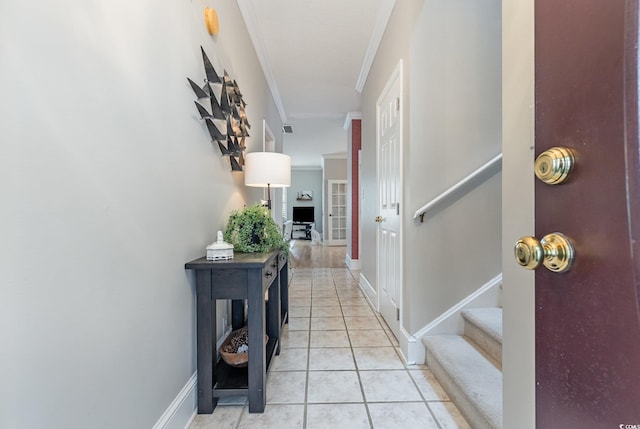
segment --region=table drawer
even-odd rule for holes
[[[262,271],[263,290],[266,290],[277,277],[278,273],[278,252],[270,258],[266,262]]]

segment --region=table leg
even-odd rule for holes
[[[213,388],[215,377],[215,361],[216,357],[213,345],[216,332],[216,301],[212,299],[212,292],[211,273],[207,270],[198,270],[196,274],[197,304],[197,358],[198,380],[198,413],[203,414],[211,414],[217,403],[217,398],[213,398]]]
[[[279,272],[277,277],[273,282],[268,291],[268,305],[269,307],[267,313],[270,317],[267,321],[267,333],[270,338],[274,338],[277,340],[276,355],[280,355],[280,339],[281,317],[281,307],[280,284]]]
[[[265,328],[265,306],[264,293],[262,287],[262,269],[249,269],[248,274],[248,336],[249,350],[248,375],[249,409],[249,413],[263,413],[266,401],[266,352],[264,340]]]
[[[281,307],[281,323],[288,323],[288,261],[285,262],[279,273],[280,285]]]

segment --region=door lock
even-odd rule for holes
[[[542,264],[551,271],[559,273],[568,271],[571,267],[575,258],[575,249],[570,239],[562,233],[556,232],[544,236],[540,241],[531,236],[523,237],[516,242],[514,249],[514,255],[517,263],[526,269],[533,270],[539,268]]]
[[[565,183],[568,179],[575,165],[575,156],[571,149],[563,147],[553,147],[542,153],[537,157],[534,166],[535,175],[543,182],[550,185],[555,185]]]
[[[380,223],[384,221],[384,218],[381,216],[376,216],[375,218],[375,222]]]

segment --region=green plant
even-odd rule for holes
[[[224,240],[233,245],[235,251],[248,253],[261,252],[268,252],[278,248],[288,254],[288,244],[284,239],[279,227],[271,217],[267,208],[257,205],[246,207],[241,210],[231,211],[227,227],[224,233]]]

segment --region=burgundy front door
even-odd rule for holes
[[[640,280],[640,200],[638,154],[638,57],[637,52],[638,0],[535,0],[535,125],[536,155],[553,146],[571,147],[576,155],[576,168],[566,184],[549,186],[536,179],[536,238],[552,232],[562,232],[574,241],[576,252],[575,263],[567,273],[554,273],[542,267],[536,273],[536,420],[539,429],[595,429],[640,427],[640,323],[639,302]]]

